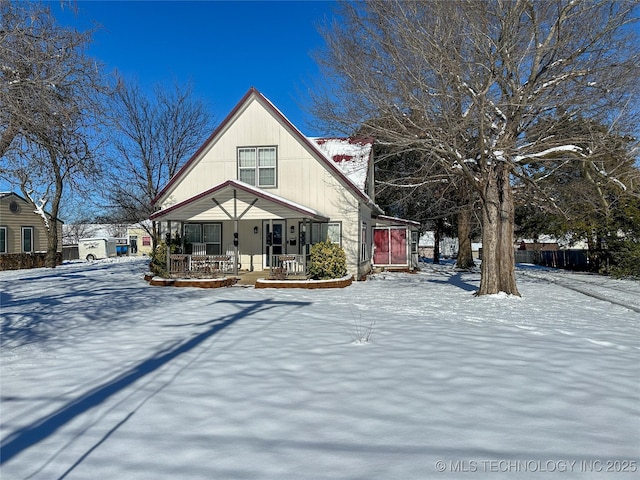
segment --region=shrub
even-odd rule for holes
[[[314,244],[311,246],[310,255],[310,266],[309,273],[313,279],[332,279],[344,277],[347,273],[346,262],[346,255],[343,248],[339,245],[327,241]]]
[[[610,269],[610,272],[613,277],[620,278],[640,278],[640,242],[629,240],[618,241],[613,250],[611,255],[613,264]]]
[[[167,254],[167,246],[165,242],[160,242],[152,252],[150,258],[150,269],[153,274],[160,277],[167,278],[169,276],[166,268]],[[172,249],[173,251],[173,244]]]

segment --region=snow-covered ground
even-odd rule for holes
[[[473,297],[479,283],[478,273],[458,273],[449,266],[426,265],[419,274],[382,274],[340,290],[277,290],[234,287],[217,290],[151,287],[143,281],[144,260],[69,263],[55,269],[1,272],[1,479],[278,479],[581,478],[640,478],[640,283],[521,266],[518,279],[522,297],[495,296]],[[356,342],[370,333],[369,344]]]

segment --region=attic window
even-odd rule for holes
[[[238,149],[238,179],[248,184],[259,187],[275,187],[277,179],[277,156],[276,147],[243,147]]]
[[[9,208],[12,213],[18,213],[19,211],[19,206],[16,201],[11,201],[9,205]]]

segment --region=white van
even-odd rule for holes
[[[117,243],[115,238],[87,238],[83,239],[80,239],[78,244],[79,256],[80,259],[86,259],[87,261],[91,261],[105,258],[116,257],[117,253],[116,247]]]

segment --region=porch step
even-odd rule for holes
[[[240,272],[238,276],[238,281],[235,285],[255,285],[257,279],[262,278],[268,278],[269,274],[269,271],[255,271],[253,272]]]

